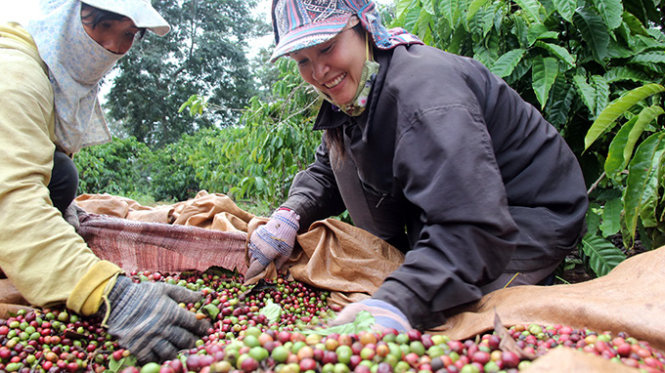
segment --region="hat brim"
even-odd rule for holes
[[[165,36],[170,30],[170,26],[166,20],[153,8],[149,1],[137,0],[116,0],[112,1],[104,0],[80,0],[93,7],[119,14],[128,18],[133,21],[134,25],[139,28],[146,28],[153,32],[159,36]]]
[[[348,23],[353,14],[349,13],[336,17],[328,18],[324,21],[308,24],[292,30],[285,35],[281,36],[278,44],[271,55],[270,62],[274,62],[281,57],[290,53],[326,42],[334,37],[341,32]]]

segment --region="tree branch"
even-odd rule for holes
[[[587,192],[588,195],[590,195],[598,186],[601,181],[605,178],[606,174],[604,171],[600,176],[590,187]]]

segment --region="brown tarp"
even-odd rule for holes
[[[202,191],[193,199],[171,205],[145,207],[129,199],[106,195],[84,195],[77,198],[77,203],[92,215],[81,222],[81,232],[99,256],[118,263],[125,269],[158,269],[165,272],[199,269],[209,266],[221,266],[245,273],[245,243],[249,232],[266,221],[242,210],[228,196]],[[465,339],[492,329],[495,312],[499,315],[505,326],[533,323],[549,325],[560,324],[616,333],[623,331],[636,338],[648,341],[656,348],[665,349],[665,302],[665,247],[629,258],[604,277],[580,283],[550,286],[522,286],[498,290],[471,304],[457,310],[447,323],[431,332],[442,332],[456,339]],[[331,300],[341,305],[367,297],[380,286],[383,279],[403,262],[403,255],[392,246],[366,232],[334,219],[328,219],[313,224],[308,231],[296,237],[300,250],[296,250],[289,263],[289,272],[294,279],[332,292]],[[263,275],[269,277],[276,272],[272,265]],[[157,259],[168,252],[172,259]],[[134,253],[143,250],[147,253]]]
[[[597,355],[563,347],[554,349],[549,352],[545,355],[536,359],[528,368],[519,371],[522,373],[551,373],[555,372],[568,373],[579,373],[600,372],[605,373],[609,372],[616,373],[636,373],[641,372],[641,370],[603,358]]]

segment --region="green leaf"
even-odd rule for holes
[[[552,54],[557,57],[568,65],[568,67],[575,67],[575,58],[564,48],[560,46],[554,44],[538,41],[535,44],[536,47],[540,47],[546,49]]]
[[[635,233],[637,228],[638,219],[642,214],[644,209],[655,201],[658,195],[658,171],[665,149],[665,132],[661,132],[652,135],[640,144],[637,149],[633,158],[628,167],[629,172],[623,197],[624,201],[624,217],[626,228],[631,239],[635,237]]]
[[[589,265],[596,275],[600,277],[605,275],[609,272],[626,258],[625,254],[619,249],[603,238],[599,236],[591,235],[586,235],[582,240],[582,248],[584,253],[589,259]]]
[[[571,109],[573,101],[577,95],[575,88],[563,74],[559,74],[551,90],[549,101],[549,103],[546,108],[546,116],[548,121],[558,129],[561,129],[568,121],[568,116]]]
[[[649,80],[648,76],[644,72],[637,70],[633,69],[629,67],[623,66],[613,67],[605,72],[604,76],[608,83],[614,83],[620,81],[624,81],[629,80],[635,82],[639,82],[643,83]]]
[[[457,9],[457,0],[440,0],[438,8],[440,11],[442,16],[447,20],[450,27],[455,27],[457,23],[455,18],[455,14]]]
[[[420,13],[419,17],[417,21],[417,27],[418,31],[417,36],[426,44],[431,44],[432,41],[431,30],[429,26],[431,22],[432,16],[430,13],[423,10]]]
[[[635,146],[647,125],[657,119],[657,117],[664,113],[663,109],[659,106],[650,106],[642,109],[635,124],[631,130],[624,150],[624,159],[628,162],[632,155]]]
[[[600,205],[592,201],[589,204],[589,208],[587,209],[587,213],[585,219],[587,224],[588,232],[586,235],[589,236],[593,234],[599,230],[601,216],[599,215]]]
[[[488,9],[484,9],[481,13],[481,22],[483,30],[483,37],[487,37],[487,36],[493,28],[496,15],[496,11],[493,6]],[[492,34],[490,37],[494,39],[497,39],[498,34]]]
[[[515,49],[505,53],[497,59],[491,68],[492,72],[502,78],[503,78],[511,74],[526,52],[526,49]]]
[[[527,45],[530,46],[543,34],[549,31],[547,27],[544,24],[540,23],[534,23],[530,25],[529,24],[527,35]]]
[[[665,52],[661,51],[656,52],[651,52],[641,53],[633,57],[630,61],[632,63],[638,63],[643,65],[656,64],[665,64]]]
[[[422,9],[426,11],[429,15],[435,15],[433,4],[434,3],[432,2],[436,0],[420,0],[422,5]]]
[[[588,9],[577,9],[573,17],[574,23],[579,30],[588,48],[590,48],[596,60],[602,64],[607,55],[607,51],[609,43],[609,36],[607,27],[600,16]]]
[[[622,21],[623,6],[622,5],[621,0],[593,0],[594,5],[598,10],[601,16],[611,31],[620,26]]]
[[[446,50],[452,53],[459,54],[468,34],[466,32],[463,24],[458,24],[453,34],[453,36],[448,46],[447,44]]]
[[[625,11],[623,14],[623,19],[626,24],[634,35],[635,34],[646,36],[649,36],[649,33],[640,20],[631,13]]]
[[[484,6],[485,6],[488,1],[489,0],[473,0],[469,6],[467,12],[467,18],[466,16],[467,21],[471,20],[477,12],[478,10]]]
[[[265,306],[260,310],[260,314],[266,316],[270,322],[270,323],[274,323],[279,321],[281,316],[282,310],[279,304],[273,303],[271,299],[265,302]]]
[[[611,178],[616,178],[617,174],[624,170],[628,162],[624,156],[624,152],[629,135],[637,119],[637,115],[623,125],[614,137],[611,142],[608,149],[608,154],[604,164],[604,169],[607,176]]]
[[[414,29],[417,25],[420,14],[421,9],[418,7],[415,7],[408,9],[405,15],[404,22],[404,26],[405,28],[410,30]]]
[[[621,215],[623,207],[622,202],[620,198],[613,198],[606,202],[603,209],[602,222],[599,227],[604,237],[608,237],[618,233],[621,227]]]
[[[117,361],[113,359],[109,359],[109,372],[116,373],[120,371],[125,368],[130,367],[136,366],[136,357],[132,355],[127,356]]]
[[[532,70],[532,87],[541,105],[542,110],[545,106],[549,96],[549,92],[556,79],[559,72],[557,58],[537,56],[533,61]]]
[[[565,20],[569,22],[572,22],[573,15],[577,6],[577,0],[553,0],[553,2],[559,15]]]
[[[543,21],[540,15],[540,9],[542,6],[538,0],[515,0],[514,2],[523,10],[526,12],[533,21],[540,23]]]
[[[589,148],[597,138],[605,132],[613,127],[617,118],[622,115],[635,104],[644,99],[655,94],[665,91],[665,87],[658,84],[652,83],[637,88],[630,91],[621,97],[615,100],[601,112],[588,131],[585,137],[585,150]]]
[[[370,331],[372,326],[375,324],[375,318],[367,311],[360,311],[353,322],[326,328],[319,328],[311,330],[306,330],[300,331],[304,334],[317,334],[326,336],[332,334],[356,334],[363,331]]]
[[[595,99],[596,96],[594,88],[587,82],[585,77],[578,74],[573,77],[573,81],[578,92],[589,112],[593,114],[595,111],[596,106]]]
[[[418,2],[418,0],[398,0],[395,4],[395,18],[399,18],[403,17],[405,13],[404,12],[417,6]]]
[[[591,82],[595,92],[595,102],[596,106],[594,112],[594,117],[599,113],[607,106],[609,99],[610,92],[610,88],[608,83],[603,76],[596,75],[591,76]]]
[[[208,314],[212,321],[216,320],[218,313],[219,315],[219,310],[216,305],[215,305],[211,303],[202,307],[203,311],[207,314]]]

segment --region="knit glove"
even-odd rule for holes
[[[119,276],[108,296],[110,307],[110,313],[107,320],[108,333],[118,338],[119,345],[129,350],[137,358],[139,363],[143,364],[154,361],[159,362],[169,359],[175,358],[179,350],[193,347],[199,336],[203,336],[211,326],[207,320],[197,320],[195,314],[181,307],[178,303],[194,303],[200,300],[202,295],[179,286],[162,283],[143,282],[138,284],[124,276]]]
[[[390,329],[394,329],[401,333],[412,329],[411,325],[404,314],[396,307],[384,301],[370,298],[362,301],[349,304],[327,325],[334,326],[350,323],[354,321],[358,313],[362,311],[368,311],[374,317],[375,323],[372,329],[379,333]]]
[[[293,211],[285,208],[280,208],[272,214],[269,221],[252,232],[248,245],[250,258],[250,262],[249,267],[245,275],[245,279],[250,279],[263,271],[269,263],[275,261],[275,264],[278,269],[285,263],[292,253],[299,225],[299,215]]]
[[[78,231],[80,227],[80,216],[83,215],[83,216],[87,215],[87,212],[81,208],[80,208],[73,200],[65,210],[63,214],[63,218]]]

